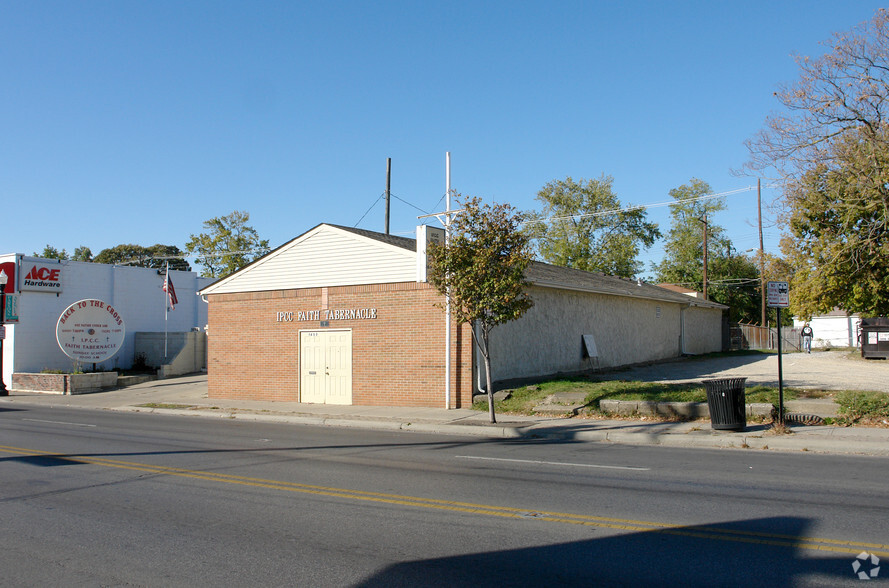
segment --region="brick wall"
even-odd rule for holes
[[[444,311],[436,305],[443,298],[426,283],[395,283],[357,286],[209,295],[208,364],[209,397],[288,401],[299,401],[299,334],[301,330],[352,329],[352,402],[356,405],[422,406],[444,407]],[[451,407],[469,407],[472,394],[472,341],[468,326],[453,325]],[[321,327],[319,318],[298,314],[328,309],[376,309],[376,318],[329,320],[329,327]],[[278,313],[293,313],[280,321]]]

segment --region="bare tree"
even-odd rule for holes
[[[829,51],[817,58],[795,56],[800,69],[800,78],[796,83],[783,86],[774,94],[785,110],[767,117],[765,127],[746,143],[752,158],[745,167],[756,172],[773,169],[781,179],[797,178],[816,164],[831,161],[833,154],[832,143],[853,129],[873,141],[886,141],[885,129],[889,112],[889,11],[881,8],[872,19],[844,33],[837,33],[825,44]]]
[[[881,8],[872,19],[847,32],[836,34],[826,45],[829,51],[819,58],[797,57],[801,79],[775,93],[785,111],[767,117],[765,127],[747,143],[751,156],[746,169],[755,171],[774,170],[784,183],[782,220],[789,233],[782,241],[782,249],[792,269],[791,310],[804,317],[839,306],[850,312],[889,313],[889,131],[889,11]]]

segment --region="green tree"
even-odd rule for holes
[[[472,336],[482,355],[485,366],[490,423],[496,423],[493,393],[489,338],[491,330],[497,325],[520,318],[534,303],[524,293],[528,283],[524,278],[525,271],[532,260],[533,254],[527,235],[517,229],[524,217],[508,204],[482,205],[479,198],[460,198],[464,210],[457,215],[451,226],[451,233],[448,245],[431,246],[429,279],[439,292],[450,296],[452,312],[457,323],[477,326],[480,334],[472,327]]]
[[[765,127],[747,143],[751,156],[746,168],[755,172],[774,170],[783,181],[784,213],[782,220],[788,232],[781,248],[794,273],[791,283],[791,311],[805,317],[839,307],[850,312],[885,315],[889,310],[889,170],[889,11],[880,8],[873,18],[846,33],[838,33],[826,44],[828,51],[819,58],[798,57],[799,80],[775,93],[784,110],[766,119]]]
[[[725,230],[713,222],[715,213],[725,208],[724,198],[705,198],[712,193],[709,183],[693,178],[689,183],[673,189],[668,194],[677,201],[670,205],[671,219],[671,227],[666,237],[664,259],[653,267],[658,281],[663,282],[682,284],[697,290],[703,291],[703,236],[706,219],[708,247],[708,262],[712,253],[720,251],[727,251],[730,244],[723,236]]]
[[[103,250],[93,258],[94,263],[115,264],[124,264],[137,267],[164,269],[168,262],[171,269],[185,271],[190,271],[190,266],[185,259],[182,251],[176,246],[157,244],[148,247],[132,244],[122,244],[111,248],[107,248]]]
[[[729,306],[729,320],[756,323],[761,319],[759,272],[755,259],[735,252],[723,228],[713,222],[716,213],[725,209],[724,197],[710,198],[712,191],[708,182],[693,178],[690,182],[670,191],[670,195],[677,201],[670,205],[671,217],[671,228],[666,238],[664,259],[653,267],[657,281],[682,285],[700,291],[704,291],[704,231],[706,225],[707,239],[707,298]]]
[[[830,160],[816,165],[797,180],[789,183],[786,192],[790,206],[788,221],[789,235],[782,242],[782,250],[794,269],[791,285],[791,309],[793,313],[806,318],[840,307],[847,311],[873,315],[889,315],[889,142],[871,140],[868,131],[848,131],[842,138],[833,142]],[[889,134],[889,127],[882,133]]]
[[[631,278],[643,268],[638,256],[642,246],[649,247],[661,236],[657,225],[646,221],[646,213],[642,208],[621,210],[621,203],[613,191],[613,177],[603,175],[599,179],[574,181],[571,177],[547,183],[536,195],[542,206],[541,211],[530,213],[524,230],[536,244],[539,256],[551,264]]]
[[[269,251],[268,240],[261,240],[256,230],[246,224],[249,220],[249,214],[244,211],[234,211],[227,216],[215,217],[202,223],[206,232],[196,235],[192,234],[185,248],[188,252],[197,256],[196,262],[203,267],[202,275],[209,277],[220,277],[231,274]]]
[[[88,262],[93,262],[92,253],[89,247],[83,246],[75,248],[74,254],[72,255],[71,259],[75,261]]]
[[[708,288],[708,297],[712,300],[729,306],[728,317],[730,321],[754,324],[761,321],[761,303],[760,274],[756,258],[734,252],[730,246],[725,253],[715,252],[708,272],[708,281],[712,273],[714,277]]]
[[[47,244],[42,252],[34,252],[32,256],[48,259],[53,259],[66,260],[70,258],[64,248],[60,250]]]

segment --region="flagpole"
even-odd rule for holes
[[[165,310],[164,355],[164,360],[166,364],[168,350],[167,349],[167,325],[169,306],[169,261],[166,262],[165,283],[164,292]]]

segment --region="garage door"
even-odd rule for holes
[[[300,332],[300,401],[307,403],[344,404],[349,406],[352,402],[352,359],[351,330],[323,330]]]

